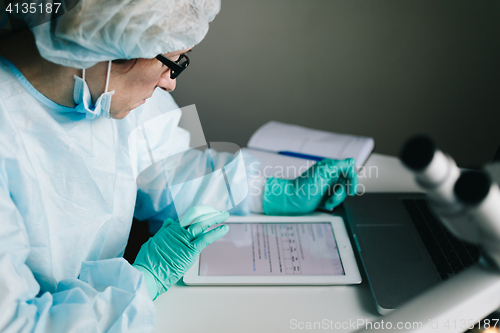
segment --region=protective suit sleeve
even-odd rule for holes
[[[231,214],[240,215],[248,215],[251,207],[255,206],[254,201],[259,201],[258,206],[262,201],[262,190],[264,183],[257,185],[261,192],[260,199],[256,197],[257,190],[252,189],[258,176],[260,163],[254,156],[244,149],[240,150],[243,158],[237,161],[238,167],[233,168],[234,172],[226,172],[227,179],[232,189],[245,185],[247,192],[242,200],[233,207],[226,197],[219,195],[219,190],[226,190],[226,185],[214,187],[209,178],[195,182],[189,180],[200,179],[199,175],[205,172],[205,166],[211,163],[214,170],[218,170],[235,160],[235,154],[223,152],[217,152],[211,149],[207,149],[203,152],[195,149],[190,149],[182,158],[181,166],[176,165],[177,172],[174,179],[176,196],[172,197],[171,189],[169,185],[161,189],[157,189],[138,186],[138,193],[134,215],[138,220],[148,220],[150,224],[150,231],[153,233],[160,228],[164,220],[168,218],[177,219],[177,214],[182,215],[188,210],[182,208],[203,205],[217,207],[221,210],[228,210]],[[162,172],[168,163],[164,163],[156,172],[159,177],[164,176]]]
[[[79,277],[65,279],[57,283],[56,293],[40,292],[40,287],[31,270],[26,264],[30,249],[30,243],[23,219],[9,193],[9,180],[7,176],[8,162],[0,159],[0,215],[2,219],[2,226],[0,230],[0,332],[9,332],[144,332],[153,330],[155,310],[148,292],[143,275],[122,258],[118,258],[93,262],[83,262]]]

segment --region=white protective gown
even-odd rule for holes
[[[141,160],[141,156],[130,159],[129,135],[142,124],[177,107],[169,93],[158,90],[144,105],[133,111],[123,120],[106,119],[101,117],[86,121],[85,114],[75,113],[73,109],[57,105],[36,91],[22,75],[8,66],[4,59],[0,66],[0,332],[101,332],[150,331],[154,325],[155,310],[141,273],[122,258],[127,243],[133,215],[141,219],[162,220],[167,217],[177,218],[172,200],[164,189],[155,188],[139,191],[136,182],[137,171],[144,167],[131,164]],[[180,111],[173,111],[164,124],[166,145],[176,152],[189,147],[189,133],[178,127]],[[202,182],[189,182],[183,187],[191,204],[211,204],[202,193],[207,184]],[[213,156],[215,165],[222,165],[231,159],[233,155],[220,153]],[[189,151],[194,162],[203,158],[201,151]],[[240,205],[240,212],[248,211],[248,199]],[[188,178],[191,169],[187,165],[180,177]],[[237,182],[245,177],[235,177],[228,169],[226,174]],[[243,154],[246,162],[254,162],[250,156]],[[179,204],[184,197],[180,189]]]

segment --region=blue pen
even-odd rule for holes
[[[279,154],[297,158],[319,161],[326,159],[323,157],[313,155],[303,154],[294,152],[286,151],[281,151],[277,153]]]

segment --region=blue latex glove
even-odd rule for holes
[[[326,209],[330,210],[339,205],[348,195],[353,196],[356,194],[358,179],[355,167],[356,159],[348,158],[350,159],[338,160],[324,159],[314,165],[296,179],[290,180],[271,177],[267,180],[264,191],[263,202],[263,208],[266,215],[299,215],[311,213],[323,204]]]
[[[137,269],[143,272],[149,292],[153,300],[158,296],[165,292],[183,276],[192,266],[203,249],[207,246],[225,235],[230,228],[226,225],[217,227],[207,232],[208,228],[223,222],[229,217],[229,213],[217,211],[212,208],[208,211],[199,207],[194,207],[182,218],[180,222],[167,219],[159,231],[142,246],[133,265]]]

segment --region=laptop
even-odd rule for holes
[[[383,315],[387,314],[412,298],[424,292],[440,282],[449,278],[477,262],[479,258],[479,248],[475,245],[463,242],[448,231],[429,208],[424,194],[399,193],[367,193],[361,196],[347,198],[344,203],[347,224],[361,260],[378,312]]]

